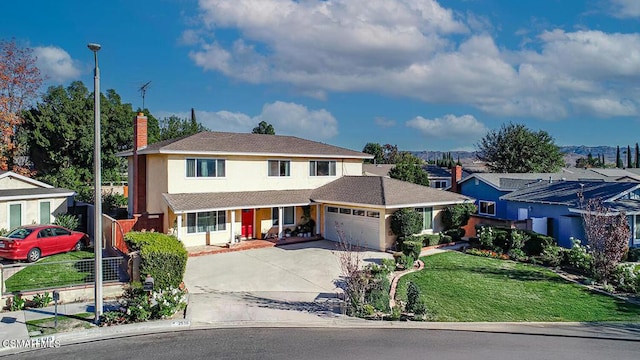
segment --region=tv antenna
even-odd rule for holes
[[[144,111],[145,107],[145,97],[147,89],[148,89],[151,82],[152,81],[148,81],[148,82],[141,86],[139,89],[140,92],[142,97],[142,108]]]

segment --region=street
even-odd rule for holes
[[[227,329],[197,330],[119,338],[27,352],[7,357],[13,359],[230,359],[359,359],[472,359],[477,360],[516,359],[520,360],[537,359],[638,359],[640,341],[598,339],[589,337],[574,336],[524,335],[523,334],[441,330],[405,329],[284,328],[238,328]]]

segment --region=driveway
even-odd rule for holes
[[[339,251],[336,250],[336,243],[327,240],[306,243],[188,258],[185,281],[190,293],[189,311],[193,322],[276,321],[309,321],[323,317],[334,317],[337,294],[343,292],[334,284],[340,277]],[[363,263],[379,263],[381,258],[391,258],[390,254],[373,251],[362,252]]]

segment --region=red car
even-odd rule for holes
[[[88,235],[84,233],[70,230],[56,225],[31,225],[16,228],[6,235],[0,238],[0,258],[15,260],[26,260],[29,262],[34,262],[44,256],[76,250],[81,250],[84,246],[88,246],[89,242]]]

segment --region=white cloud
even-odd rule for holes
[[[508,117],[529,116],[544,119],[562,119],[590,109],[594,116],[607,117],[622,114],[639,115],[640,97],[629,95],[640,80],[640,33],[625,34],[588,30],[569,32],[557,29],[543,32],[537,36],[527,32],[519,50],[511,50],[499,45],[489,33],[494,29],[487,19],[473,14],[459,15],[443,7],[435,0],[200,0],[200,12],[202,22],[197,30],[205,38],[215,38],[215,41],[201,42],[190,52],[191,59],[202,68],[250,83],[282,83],[290,85],[303,95],[324,99],[332,92],[370,92],[418,99],[428,103],[469,105],[490,114]],[[633,14],[639,1],[614,0],[626,14]],[[240,36],[227,41],[216,37],[216,30],[235,29]]]
[[[636,0],[611,0],[611,11],[614,16],[621,18],[636,18],[640,17],[640,2]]]
[[[338,134],[338,122],[326,109],[312,110],[299,104],[277,101],[276,102],[264,105],[261,114],[253,116],[242,113],[223,111],[212,112],[204,111],[196,111],[197,120],[212,131],[233,132],[250,132],[261,120],[273,125],[278,135],[291,135],[309,139],[320,140],[331,138]],[[190,118],[190,112],[170,112],[162,111],[157,113],[157,118],[161,119],[174,115],[183,118]]]
[[[470,115],[457,116],[449,114],[441,118],[430,119],[426,119],[420,116],[414,118],[406,122],[406,126],[417,129],[424,135],[430,137],[455,139],[460,140],[468,139],[473,140],[486,134],[488,130],[486,126],[477,120],[474,116]]]
[[[70,55],[63,49],[55,46],[48,46],[44,47],[33,47],[33,53],[37,58],[36,65],[45,76],[50,80],[61,83],[70,80],[76,79],[80,76],[81,72],[78,66],[78,62],[72,59]]]

